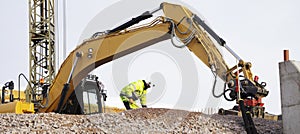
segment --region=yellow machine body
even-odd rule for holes
[[[8,102],[10,103],[8,103],[0,104],[0,113],[14,113],[18,114],[29,113],[34,113],[34,104],[32,103],[25,102],[26,98],[25,94],[22,90],[20,93],[20,100],[15,100],[14,102],[10,102],[9,101],[10,97],[9,95],[5,95],[5,102]],[[13,94],[14,98],[19,98],[19,92],[17,90],[13,90]],[[11,91],[7,91],[7,93],[5,94],[7,94]],[[0,92],[1,94],[2,92],[2,91]]]
[[[19,114],[28,113],[32,113],[36,112],[34,110],[34,105],[33,103],[29,103],[20,101],[16,101],[12,102],[3,104],[0,105],[0,113],[14,113]]]

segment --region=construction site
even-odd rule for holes
[[[0,83],[2,87],[0,91],[0,133],[133,133],[190,133],[233,134],[237,133],[258,134],[296,134],[300,132],[300,61],[300,56],[296,54],[300,47],[295,40],[300,27],[295,24],[300,24],[297,3],[289,1],[283,2],[274,1],[258,2],[225,1],[227,2],[207,1],[152,0],[147,1],[131,0],[116,0],[108,2],[93,0],[87,1],[47,0],[27,0],[22,2],[16,1],[6,1],[1,4],[1,21],[2,62]]]

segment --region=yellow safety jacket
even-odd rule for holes
[[[144,84],[143,80],[139,80],[135,82],[133,82],[131,83],[126,86],[121,90],[120,97],[122,101],[129,101],[129,99],[133,99],[135,101],[139,99],[141,104],[142,105],[146,105],[146,98],[147,90],[144,90],[145,85]],[[139,108],[139,106],[135,103],[131,104],[130,105],[132,109]]]

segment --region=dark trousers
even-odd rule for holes
[[[127,110],[131,110],[132,108],[131,109],[130,105],[128,101],[123,101],[124,105],[126,109]]]

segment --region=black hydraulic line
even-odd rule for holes
[[[239,100],[239,102],[240,110],[241,110],[244,123],[247,134],[257,134],[257,131],[254,124],[251,116],[249,111],[247,111],[243,100]]]
[[[224,91],[223,95],[226,100],[229,101],[234,101],[235,99],[236,98],[231,98],[229,99],[226,95],[227,92],[230,91],[231,91],[231,89],[228,89],[224,90]]]
[[[214,76],[214,81],[212,91],[212,93],[215,98],[219,98],[223,95],[225,94],[226,83],[224,83],[224,85],[223,92],[221,94],[217,95],[216,96],[215,89],[217,80],[217,76],[216,71],[215,73],[212,69],[212,72]]]
[[[144,12],[142,15],[141,15],[137,17],[133,18],[131,18],[133,19],[113,29],[108,31],[108,34],[113,33],[117,31],[123,30],[133,25],[138,23],[143,20],[147,19],[153,16],[149,11]]]
[[[194,14],[194,19],[193,17],[194,21],[195,21],[201,26],[205,29],[204,30],[208,32],[221,46],[225,46],[223,45],[226,44],[226,41],[224,40],[211,29],[199,16],[195,15]]]
[[[20,73],[18,77],[18,95],[19,95],[18,99],[20,102],[20,77],[23,76],[23,77],[27,82],[33,94],[34,92],[33,88],[32,88],[30,83],[26,76],[22,73]],[[34,96],[34,98],[35,98],[35,97]],[[35,101],[35,100],[34,99],[34,101]]]

